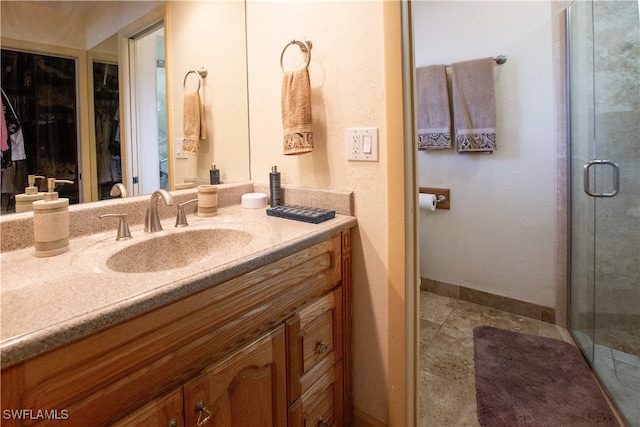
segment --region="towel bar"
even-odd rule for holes
[[[282,72],[286,72],[285,71],[283,63],[284,54],[288,47],[294,44],[297,44],[302,52],[307,53],[307,60],[305,68],[308,68],[311,60],[311,50],[312,44],[311,40],[307,39],[299,40],[294,39],[285,46],[281,54],[280,63]]]
[[[201,86],[201,80],[202,78],[206,78],[208,74],[208,70],[204,67],[203,67],[199,70],[189,70],[186,74],[183,81],[183,89],[186,89],[186,82],[189,75],[193,73],[197,75],[198,79],[198,86],[197,91],[199,91]]]
[[[493,61],[497,63],[495,64],[501,65],[507,62],[507,57],[504,55],[498,55],[497,57],[493,58]],[[448,64],[444,66],[448,68],[449,68],[453,65],[449,64]]]

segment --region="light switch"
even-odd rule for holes
[[[371,154],[372,150],[372,137],[369,135],[363,135],[363,153],[366,154]]]
[[[175,141],[175,149],[176,159],[187,159],[188,155],[183,151],[183,144],[184,138],[176,138]]]
[[[347,128],[346,136],[347,154],[347,160],[353,161],[378,162],[378,152],[379,148],[378,143],[378,128]]]

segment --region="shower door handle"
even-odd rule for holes
[[[620,175],[619,172],[619,166],[617,163],[607,160],[593,160],[586,163],[583,168],[583,180],[584,190],[586,194],[592,197],[612,197],[618,194],[619,190]],[[613,170],[613,188],[611,192],[605,193],[593,193],[590,189],[590,168],[595,165],[610,165]]]

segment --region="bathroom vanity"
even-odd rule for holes
[[[10,277],[3,277],[2,396],[3,425],[62,425],[180,426],[184,425],[241,426],[346,426],[351,416],[350,300],[351,296],[351,231],[356,219],[342,214],[322,224],[305,224],[266,216],[264,210],[247,211],[237,207],[223,208],[213,224],[210,219],[194,219],[191,229],[229,226],[253,234],[253,240],[229,255],[220,250],[220,260],[209,259],[164,271],[115,271],[106,269],[107,261],[91,262],[97,250],[115,254],[119,249],[110,232],[73,239],[70,253],[39,261],[39,273],[23,280],[31,281],[51,267],[50,275],[75,281],[66,292],[61,286],[57,298],[71,298],[67,312],[54,300],[48,308],[34,301],[33,309],[50,313],[31,312],[45,320],[26,321],[12,318],[19,306],[28,304],[29,288],[26,284],[19,298],[12,264],[24,250],[3,254],[3,273],[6,266]],[[54,268],[54,263],[70,262],[74,269]],[[146,237],[135,226],[131,231],[144,243]],[[73,256],[74,246],[84,248]],[[87,295],[76,295],[81,288]]]

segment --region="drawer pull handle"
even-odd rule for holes
[[[167,427],[177,427],[178,424],[176,419],[172,419],[168,422]]]
[[[327,352],[328,348],[327,344],[326,344],[321,340],[323,339],[317,339],[316,342],[316,352],[319,354],[323,354]]]
[[[320,417],[318,420],[318,427],[328,427],[329,425],[329,423],[323,418],[325,417]]]
[[[195,408],[198,413],[198,418],[196,424],[198,427],[203,425],[207,423],[210,419],[212,415],[212,414],[206,407],[203,401],[198,401]]]

